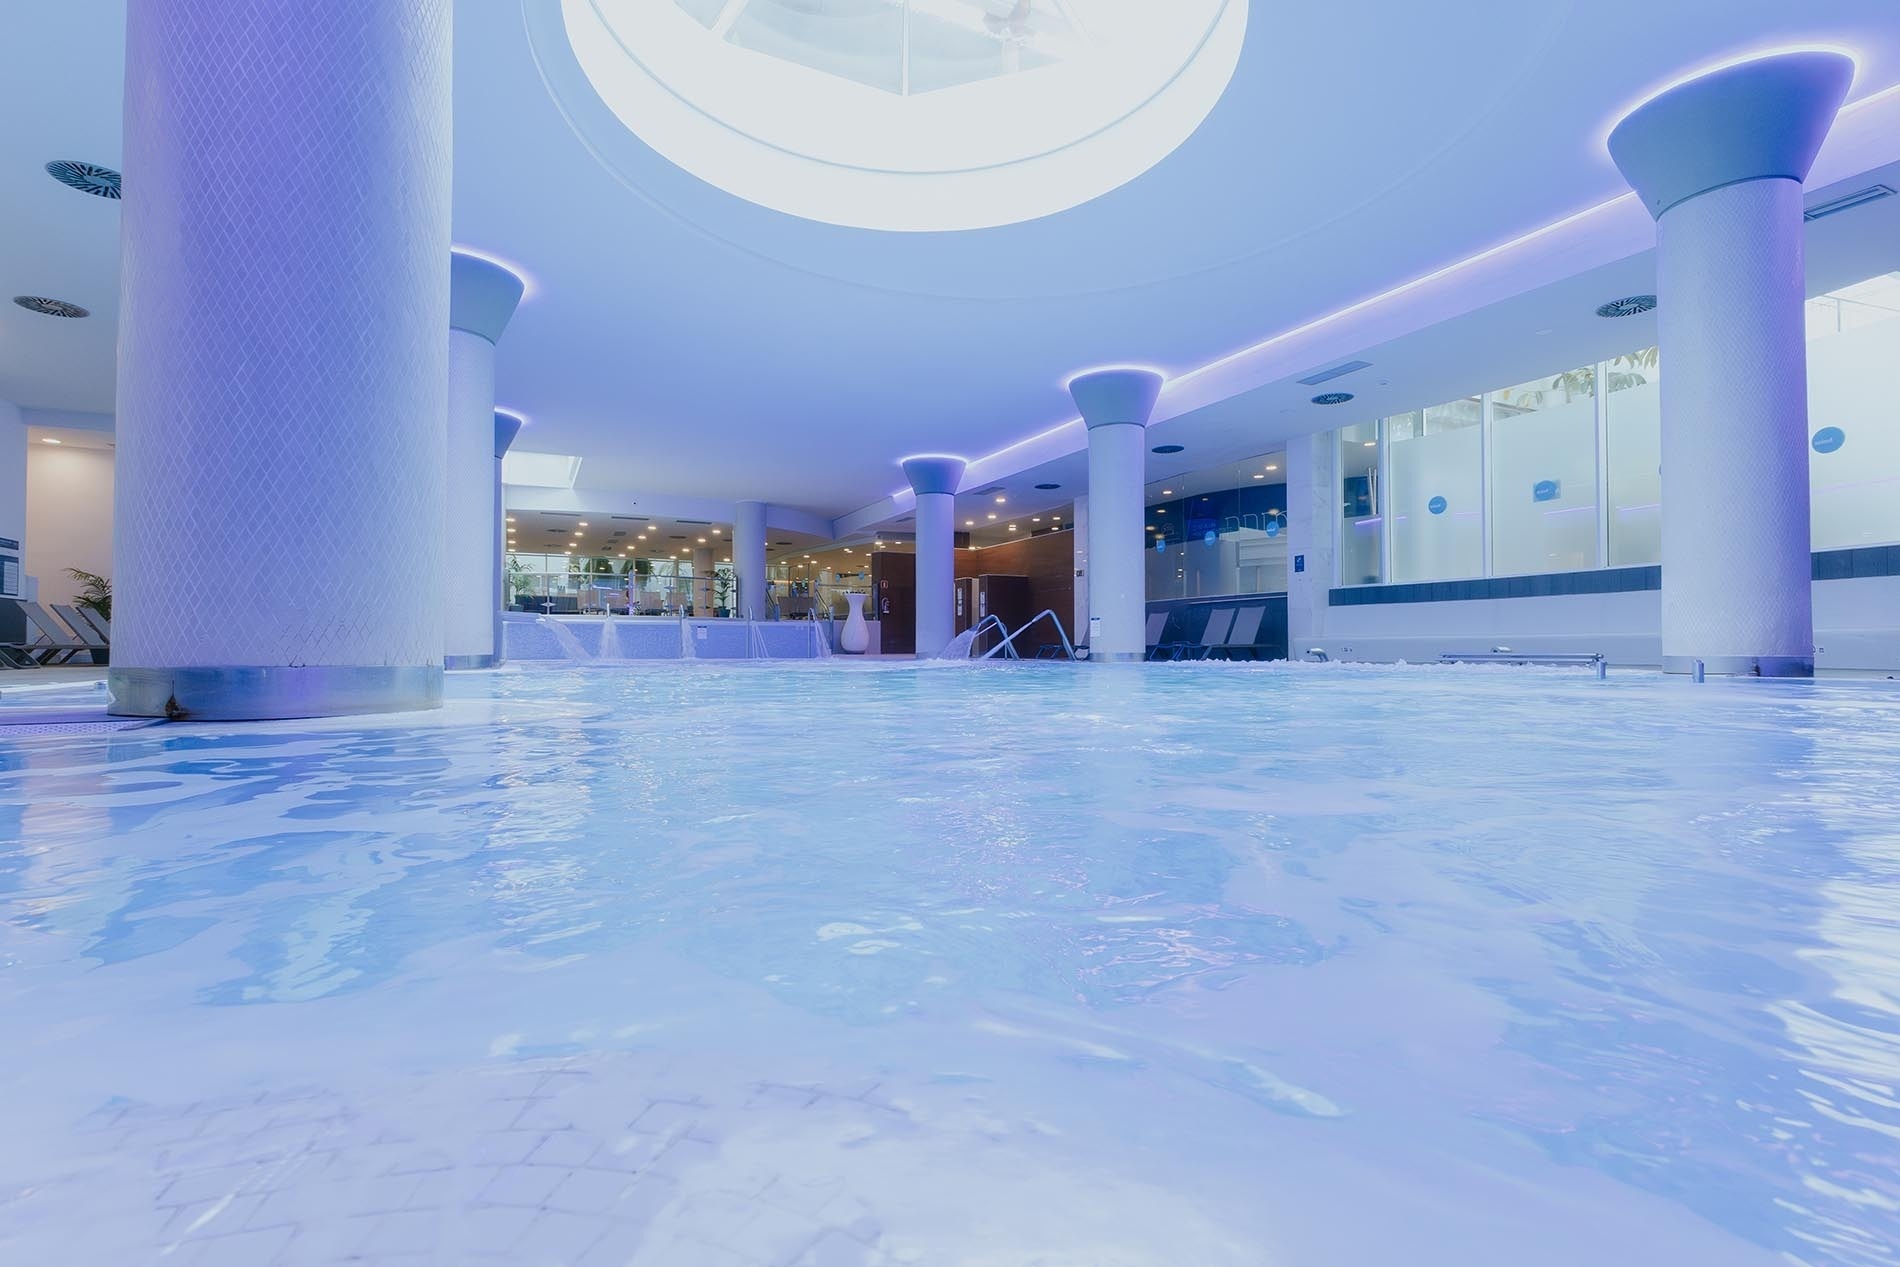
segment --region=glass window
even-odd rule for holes
[[[1653,347],[1605,362],[1610,565],[1618,567],[1652,565],[1661,562],[1661,406],[1658,350]]]
[[[1383,541],[1378,442],[1381,424],[1375,421],[1343,429],[1339,433],[1339,468],[1341,487],[1341,515],[1338,548],[1339,581],[1343,585],[1375,584],[1383,580]]]
[[[1596,484],[1596,370],[1593,365],[1491,393],[1493,486],[1491,492],[1493,574],[1503,576],[1588,569],[1598,567]]]
[[[1806,451],[1809,466],[1813,549],[1821,550],[1900,542],[1900,424],[1895,421],[1894,367],[1900,364],[1900,274],[1887,274],[1816,299],[1809,303],[1809,441]]]
[[[1391,580],[1398,582],[1476,577],[1483,574],[1482,467],[1482,401],[1474,397],[1386,419],[1391,487]]]
[[[1147,592],[1150,599],[1207,597],[1286,591],[1288,565],[1283,454],[1275,453],[1153,482],[1146,489]]]

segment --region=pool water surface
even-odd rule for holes
[[[699,664],[453,675],[440,714],[0,738],[0,1263],[500,1263],[669,1267],[1604,1267],[1900,1264],[1900,694],[1890,682],[1707,682],[1538,670],[1324,666],[926,666]]]

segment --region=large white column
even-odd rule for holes
[[[1701,660],[1710,673],[1806,676],[1813,669],[1802,184],[1853,79],[1853,62],[1838,53],[1804,52],[1771,56],[1725,69],[1675,87],[1634,110],[1611,133],[1610,150],[1622,173],[1658,220],[1658,329],[1662,361],[1662,638],[1665,671],[1687,673]]]
[[[766,504],[758,501],[744,501],[736,503],[732,546],[735,578],[734,616],[750,619],[765,619],[769,616],[766,593]]]
[[[448,362],[451,136],[451,0],[325,0],[321,19],[284,0],[142,0],[127,7],[123,203],[118,375],[112,712],[239,720],[381,711],[439,706],[444,648],[441,575]]]
[[[1301,659],[1314,647],[1329,651],[1326,626],[1335,567],[1335,541],[1340,521],[1341,489],[1337,474],[1337,438],[1333,431],[1290,438],[1286,444],[1287,491],[1289,658]]]
[[[955,637],[955,513],[954,498],[967,465],[964,458],[948,455],[919,455],[904,459],[901,466],[915,493],[915,654],[918,659],[936,658]]]
[[[1092,661],[1139,662],[1145,655],[1144,485],[1147,425],[1164,380],[1157,372],[1140,369],[1111,369],[1083,374],[1070,382],[1070,390],[1088,431],[1089,457],[1088,515],[1089,621],[1084,632]]]
[[[443,577],[445,637],[444,664],[447,669],[491,668],[498,662],[495,552],[502,521],[491,502],[496,470],[495,347],[522,297],[524,284],[517,275],[493,261],[458,250],[451,254],[450,344],[445,476]]]
[[[1088,542],[1089,524],[1088,496],[1084,494],[1074,498],[1071,520],[1074,581],[1074,602],[1070,627],[1074,640],[1079,643],[1086,640],[1088,630],[1089,608]]]
[[[494,663],[498,666],[506,657],[503,611],[506,601],[505,583],[506,525],[504,488],[502,474],[503,460],[523,425],[523,420],[514,414],[498,410],[493,413],[492,514],[493,562],[491,572],[493,585],[492,618],[492,640]]]

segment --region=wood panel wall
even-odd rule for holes
[[[1055,610],[1066,628],[1071,624],[1074,604],[1074,560],[1072,531],[1065,530],[1020,539],[1001,545],[975,550],[961,549],[955,553],[955,572],[958,579],[983,575],[1025,576],[1029,581],[1029,615],[1048,609]]]

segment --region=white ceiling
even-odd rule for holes
[[[558,39],[558,0],[460,0],[456,7],[456,239],[522,263],[535,287],[499,348],[498,398],[531,419],[518,447],[583,456],[583,484],[655,497],[765,500],[865,527],[904,517],[896,459],[921,449],[986,455],[1072,418],[1062,382],[1086,365],[1138,360],[1180,375],[1623,193],[1600,142],[1606,123],[1650,87],[1724,56],[1792,43],[1848,46],[1862,58],[1857,98],[1900,83],[1900,13],[1891,0],[1462,0],[1455,5],[1346,0],[1320,5],[1255,5],[1236,81],[1201,130],[1146,175],[1079,208],[1025,224],[961,233],[895,235],[802,221],[743,202],[692,178],[627,137],[609,166],[581,141],[546,86],[574,69]],[[0,291],[65,298],[94,310],[89,321],[59,321],[0,304],[0,396],[37,408],[110,413],[117,282],[117,205],[62,188],[42,172],[54,157],[118,164],[123,0],[11,6],[0,66],[13,89],[0,144]],[[1456,393],[1594,358],[1607,338],[1636,343],[1588,314],[1597,301],[1654,286],[1642,226],[1610,214],[1592,251],[1529,250],[1488,258],[1486,284],[1448,298],[1420,329],[1333,331],[1376,366],[1341,385],[1381,412]],[[1153,436],[1189,446],[1155,478],[1268,451],[1279,439],[1350,418],[1316,415],[1283,367],[1256,377],[1206,374],[1180,395]],[[1066,441],[979,464],[981,484],[1005,475],[1020,514],[1068,504],[1084,476]],[[1845,224],[1886,224],[1890,202],[1839,219],[1874,256],[1894,242]],[[1900,160],[1900,128],[1882,128],[1853,153]],[[1040,505],[1027,498],[1032,475],[1065,485]],[[1840,158],[1836,179],[1876,165]],[[1342,358],[1332,347],[1297,372]],[[1897,265],[1867,258],[1865,274]]]

